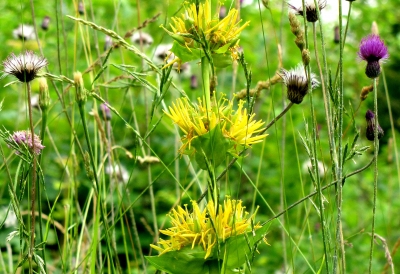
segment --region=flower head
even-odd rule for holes
[[[319,19],[318,16],[317,9],[315,5],[314,0],[309,0],[308,2],[307,0],[305,5],[306,11],[306,20],[309,22],[315,22]],[[288,4],[290,8],[294,10],[298,16],[299,15],[304,16],[304,14],[303,7],[295,7],[294,5],[290,4]],[[326,7],[326,0],[318,0],[318,7],[320,11],[324,8]]]
[[[32,51],[26,51],[25,53],[17,56],[13,53],[3,62],[4,69],[3,71],[5,74],[14,75],[19,81],[24,82],[29,82],[33,80],[37,75],[39,70],[44,67],[48,64],[47,60],[43,57],[36,56]]]
[[[254,120],[255,114],[248,115],[247,110],[243,107],[245,102],[240,100],[237,110],[233,110],[233,100],[230,101],[222,97],[219,101],[214,103],[211,109],[207,109],[205,102],[199,98],[197,105],[191,105],[187,98],[179,99],[169,107],[169,113],[165,113],[178,125],[185,135],[182,139],[183,144],[179,152],[188,154],[192,152],[191,145],[194,140],[209,133],[219,125],[221,135],[218,136],[229,142],[229,151],[235,154],[240,146],[248,146],[262,141],[268,135],[264,134],[253,136],[253,135],[261,132],[264,122]],[[222,154],[222,147],[220,151]]]
[[[300,104],[303,100],[304,96],[308,93],[308,81],[307,77],[305,73],[304,66],[300,63],[295,69],[287,70],[282,68],[279,74],[283,80],[283,81],[287,88],[287,96],[290,101],[296,104]],[[315,74],[311,73],[310,78],[311,76],[311,89],[315,89],[320,84],[316,78]]]
[[[375,137],[375,115],[371,110],[367,110],[366,115],[365,115],[367,123],[366,134],[367,139],[371,141],[374,141]],[[378,122],[378,136],[377,134],[378,140],[382,138],[384,135],[384,131],[383,131]]]
[[[385,45],[383,40],[377,35],[369,35],[361,40],[360,47],[358,55],[361,59],[367,61],[366,71],[365,72],[368,78],[375,78],[379,76],[381,70],[379,61],[382,60],[382,61],[387,60],[389,56],[387,48]]]
[[[41,28],[45,31],[47,31],[49,27],[50,23],[50,18],[49,16],[45,16],[42,21]]]
[[[35,40],[36,38],[35,30],[33,26],[31,25],[21,24],[17,28],[13,30],[13,38],[25,41],[23,40]]]
[[[205,258],[213,257],[214,253],[214,247],[219,243],[225,242],[228,238],[248,232],[261,227],[258,223],[253,226],[251,225],[254,221],[256,212],[248,218],[249,213],[245,212],[245,207],[242,206],[242,200],[231,200],[228,196],[224,201],[224,205],[218,205],[218,211],[211,200],[202,211],[196,202],[192,201],[193,210],[190,214],[186,204],[183,209],[180,205],[167,215],[171,218],[172,227],[159,231],[170,238],[167,241],[162,239],[158,242],[159,246],[152,245],[150,246],[161,252],[160,255],[170,251],[179,250],[187,245],[193,248],[197,245],[201,246],[206,253]]]
[[[204,56],[203,47],[206,44],[214,58],[216,58],[215,54],[221,56],[230,51],[232,58],[237,59],[237,51],[240,32],[250,23],[247,22],[240,26],[241,20],[238,20],[239,12],[235,9],[231,9],[224,18],[219,18],[219,12],[217,12],[213,18],[211,14],[211,6],[209,0],[206,1],[198,6],[194,3],[185,5],[185,12],[179,17],[171,17],[172,22],[170,25],[172,32],[166,29],[162,26],[167,33],[175,40],[173,51],[178,58],[183,59],[184,62],[200,58],[199,53]],[[215,62],[216,67],[219,62]],[[174,62],[178,61],[176,58]]]
[[[41,151],[44,147],[41,143],[41,141],[39,137],[35,134],[34,133],[33,143],[32,140],[32,136],[30,131],[24,130],[22,131],[18,131],[14,132],[9,141],[17,144],[19,147],[24,146],[30,149],[30,150],[34,149],[34,153],[38,155],[42,152]],[[17,151],[15,152],[17,155],[21,152]]]
[[[109,108],[107,104],[103,103],[101,104],[100,104],[99,108],[99,112],[103,113],[102,114],[102,118],[106,121],[112,120],[111,119],[112,117],[110,108]]]
[[[140,45],[141,43],[145,46],[150,46],[154,41],[151,35],[147,33],[143,32],[136,32],[132,35],[131,39],[132,43],[134,43]]]

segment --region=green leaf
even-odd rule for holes
[[[213,63],[215,67],[220,68],[224,68],[228,66],[232,65],[232,59],[230,55],[228,54],[212,54]]]
[[[203,50],[194,48],[190,48],[190,49],[182,45],[176,41],[174,41],[171,50],[176,56],[180,58],[183,63],[195,60],[197,60],[205,56]]]
[[[209,274],[209,267],[207,262],[204,258],[206,254],[202,247],[197,245],[192,250],[191,246],[187,246],[179,250],[175,251],[171,251],[164,254],[160,256],[145,256],[146,259],[155,267],[160,270],[173,274],[187,274],[189,269],[192,274]]]
[[[231,45],[232,44],[228,43],[214,51],[214,53],[219,54],[223,54],[228,50]]]
[[[223,136],[222,130],[218,124],[214,129],[211,130],[207,133],[197,138],[192,141],[192,145],[196,150],[195,159],[198,164],[203,170],[207,170],[207,163],[205,157],[213,166],[215,168],[221,164],[222,162],[226,160],[227,152],[230,147],[230,143],[228,139]]]
[[[231,270],[237,268],[241,266],[246,262],[246,258],[252,258],[255,251],[256,244],[264,237],[268,228],[265,224],[264,226],[255,231],[253,235],[248,235],[251,233],[236,235],[238,236],[231,237],[222,245],[221,250],[223,254],[222,258],[225,258],[224,263],[224,267]]]

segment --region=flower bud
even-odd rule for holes
[[[50,103],[50,99],[48,87],[46,78],[42,77],[40,77],[39,80],[39,105],[42,110],[46,110],[49,107]]]
[[[221,6],[219,12],[219,18],[220,20],[226,17],[226,11],[227,11],[225,6]]]
[[[102,112],[102,116],[101,117],[106,121],[112,120],[111,119],[112,117],[110,108],[106,105],[108,104],[103,103],[102,104],[101,103],[99,107],[101,114]]]
[[[41,26],[41,28],[45,31],[47,31],[49,27],[50,22],[50,18],[49,16],[45,16],[43,19]]]
[[[112,47],[113,41],[111,37],[107,35],[105,36],[104,47],[104,51],[106,51],[110,48]]]
[[[366,136],[368,140],[373,141],[374,141],[375,137],[375,115],[371,110],[367,110],[366,115],[367,126],[366,131]],[[382,138],[384,135],[384,131],[383,131],[378,122],[378,130],[377,134],[378,140]]]
[[[83,80],[82,75],[79,71],[74,73],[74,79],[76,90],[76,100],[78,103],[82,103],[86,102],[86,91],[84,87],[84,83]]]
[[[192,75],[190,79],[190,88],[193,90],[198,88],[198,82],[197,77],[196,75]]]
[[[82,1],[79,1],[78,6],[78,11],[80,15],[84,15],[85,11],[84,5]]]
[[[334,28],[334,43],[337,44],[340,42],[340,35],[339,28],[340,27],[336,26]]]
[[[303,63],[305,66],[309,65],[310,61],[310,53],[308,49],[303,49],[302,52],[302,59]]]

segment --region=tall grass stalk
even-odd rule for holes
[[[26,82],[27,97],[28,103],[29,122],[32,144],[31,150],[32,156],[32,163],[31,174],[32,178],[31,183],[31,193],[30,197],[31,201],[31,221],[30,236],[29,257],[28,255],[30,266],[30,272],[33,273],[33,263],[32,261],[34,256],[35,240],[35,220],[36,218],[35,213],[36,191],[36,183],[37,179],[36,175],[37,163],[37,157],[35,152],[34,131],[32,111],[31,94],[31,86],[30,82]]]
[[[108,257],[111,267],[114,273],[117,271],[115,267],[114,260],[114,254],[117,254],[115,250],[112,247],[111,240],[109,234],[108,220],[107,220],[105,212],[104,213],[105,208],[104,203],[102,199],[101,192],[101,186],[98,179],[97,167],[91,145],[90,138],[85,114],[85,110],[84,108],[85,104],[82,100],[78,100],[78,105],[83,127],[84,131],[85,138],[87,143],[89,156],[90,158],[90,163],[93,170],[93,179],[95,183],[95,190],[99,204],[98,211],[101,217],[103,223],[105,236],[105,240],[107,245],[107,249]],[[116,257],[117,267],[118,265],[118,258]]]
[[[328,242],[325,227],[326,223],[322,198],[321,183],[318,165],[317,144],[317,125],[315,115],[315,109],[313,100],[313,96],[311,82],[311,68],[309,64],[305,66],[306,73],[308,80],[308,91],[310,103],[310,109],[312,124],[312,142],[311,140],[312,148],[312,159],[310,159],[312,164],[312,168],[315,176],[316,181],[315,183],[317,188],[318,196],[318,202],[320,218],[324,251],[325,259],[326,257],[325,264],[327,273],[329,273],[328,246]],[[305,0],[302,0],[302,5],[304,24],[305,49],[309,49],[308,27],[307,22],[307,13],[306,4]]]
[[[343,134],[343,119],[344,99],[343,90],[344,92],[343,81],[343,52],[344,48],[343,33],[342,10],[342,0],[338,0],[339,10],[339,38],[339,67],[338,100],[338,127],[337,131],[338,153],[338,163],[337,176],[338,180],[341,180],[343,176],[343,167],[344,163],[343,146],[342,138]],[[342,203],[343,201],[342,184],[338,184],[336,194],[337,210],[336,233],[336,240],[334,252],[333,265],[333,273],[337,273],[338,262],[340,254],[338,248],[344,251],[342,233],[341,226],[342,228]]]
[[[392,110],[391,106],[391,102],[388,90],[387,82],[386,80],[385,71],[383,67],[381,67],[382,72],[382,76],[384,87],[385,93],[388,109],[389,116],[391,129],[392,133],[393,142],[394,146],[394,150],[396,165],[399,187],[400,189],[400,168],[398,152],[397,148],[396,135],[394,123]]]

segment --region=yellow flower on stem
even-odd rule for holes
[[[185,4],[185,12],[179,17],[172,17],[170,26],[172,31],[167,30],[162,24],[161,26],[171,37],[175,39],[178,44],[177,46],[176,42],[171,50],[184,62],[204,57],[204,47],[207,46],[214,59],[218,57],[217,55],[224,55],[229,49],[232,59],[236,60],[238,56],[237,52],[238,48],[239,35],[243,29],[249,25],[249,21],[240,26],[241,20],[238,20],[239,12],[234,8],[230,10],[226,17],[220,20],[218,15],[219,11],[212,17],[210,1],[206,0],[205,3],[196,7],[195,3],[189,4]],[[178,61],[174,60],[166,66]]]
[[[152,245],[150,246],[160,252],[160,256],[168,252],[179,250],[186,246],[191,246],[192,250],[197,245],[202,247],[205,252],[205,259],[214,256],[214,248],[218,243],[221,244],[231,237],[246,233],[261,228],[259,222],[253,226],[255,217],[257,211],[249,217],[242,204],[242,200],[232,200],[228,197],[224,200],[224,204],[218,206],[218,211],[216,211],[213,201],[209,201],[205,208],[201,210],[196,202],[192,201],[193,212],[189,212],[186,205],[183,209],[180,205],[169,214],[173,226],[165,230],[160,230],[161,233],[169,237],[168,241],[162,239],[158,242],[159,246]]]
[[[247,113],[247,109],[242,107],[246,101],[240,100],[238,105],[238,109],[234,112],[234,110],[228,118],[230,119],[224,123],[223,131],[224,135],[233,140],[236,144],[243,145],[247,147],[253,144],[261,142],[268,134],[263,134],[252,137],[253,135],[265,130],[261,127],[265,124],[261,120],[257,121],[254,120],[255,112],[249,116]]]
[[[187,98],[178,98],[176,103],[172,103],[172,107],[169,107],[169,113],[165,112],[167,116],[171,118],[179,127],[183,131],[185,135],[182,139],[183,143],[182,148],[181,146],[180,151],[183,155],[186,149],[191,150],[191,144],[194,139],[207,133],[214,128],[219,123],[219,119],[216,113],[211,110],[207,111],[204,100],[198,99],[198,104],[193,106],[190,103]]]
[[[228,142],[226,151],[230,152],[235,156],[243,146],[248,147],[253,144],[261,142],[268,134],[258,134],[264,130],[263,126],[264,122],[255,120],[255,114],[248,115],[247,110],[244,106],[245,101],[240,99],[237,110],[233,110],[233,100],[227,100],[223,95],[218,102],[214,101],[212,107],[207,111],[204,100],[198,99],[199,104],[192,106],[187,98],[179,99],[169,107],[169,113],[165,112],[167,116],[171,118],[175,124],[177,124],[184,134],[182,140],[183,144],[180,150],[180,154],[193,154],[192,143],[196,138],[207,135],[218,126],[221,130],[220,134],[212,134],[213,138],[222,138],[224,143]],[[218,147],[219,153],[224,153],[223,147]],[[195,151],[200,147],[195,147]]]

